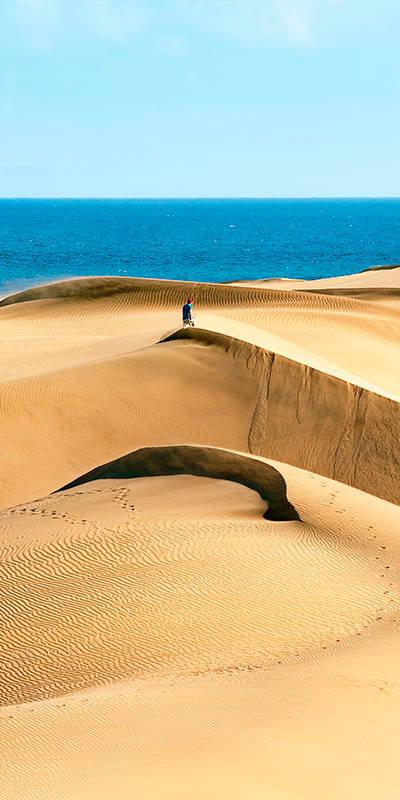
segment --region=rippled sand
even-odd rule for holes
[[[0,303],[0,342],[2,347],[0,529],[1,571],[0,800],[120,800],[190,800],[196,796],[224,800],[395,800],[399,794],[400,626],[399,352],[400,323],[395,301],[397,270],[373,270],[374,293],[392,291],[390,304],[360,300],[353,293],[371,287],[372,273],[316,287],[237,286],[192,285],[131,279],[82,279],[30,290]],[[273,495],[239,483],[210,477],[186,445],[213,448],[268,476],[281,475],[299,520],[265,520]],[[151,447],[152,469],[135,478],[124,455]],[[190,288],[199,327],[182,332],[178,312]],[[162,462],[160,447],[172,445],[179,454],[190,452],[191,468]]]

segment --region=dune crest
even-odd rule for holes
[[[0,304],[1,438],[0,517],[0,728],[0,800],[93,800],[191,800],[195,796],[240,800],[372,800],[397,798],[400,781],[398,746],[400,633],[400,443],[400,318],[395,305],[400,271],[395,268],[304,286],[285,281],[231,286],[125,278],[83,278],[30,289],[6,299]],[[181,330],[181,307],[190,292],[199,328]]]
[[[230,321],[222,325],[207,318],[216,329],[186,328],[171,334],[166,341],[188,340],[218,347],[233,355],[236,360],[244,359],[258,384],[258,399],[254,409],[248,436],[248,448],[250,453],[285,462],[338,480],[392,502],[400,504],[400,488],[398,478],[400,463],[400,422],[399,405],[396,398],[368,390],[361,380],[355,385],[340,370],[333,374],[330,364],[327,372],[322,369],[324,362],[319,363],[319,370],[300,360],[308,354],[286,347],[288,357],[255,345],[254,341],[262,341],[262,334],[256,333],[247,343],[219,330],[228,330],[242,337],[249,326],[236,326]]]
[[[263,515],[265,519],[279,521],[298,520],[299,516],[292,504],[286,498],[286,484],[281,474],[273,467],[260,460],[223,450],[211,448],[177,445],[166,447],[143,448],[92,470],[59,490],[64,491],[94,480],[116,478],[121,479],[168,475],[186,474],[236,482],[258,492],[261,498],[268,503],[268,509]]]
[[[94,304],[113,300],[121,305],[127,304],[138,309],[156,308],[160,311],[168,309],[180,309],[188,294],[193,298],[197,308],[219,308],[229,312],[229,310],[249,307],[255,309],[268,303],[270,307],[298,309],[309,311],[323,309],[329,312],[335,311],[358,316],[362,310],[360,302],[349,297],[328,297],[322,293],[318,296],[311,292],[309,297],[305,292],[293,292],[288,290],[287,285],[274,287],[264,284],[268,288],[261,288],[257,282],[239,284],[213,284],[179,281],[109,276],[71,279],[34,287],[4,298],[0,302],[0,308],[13,305],[54,300],[63,301],[69,306],[73,302]],[[371,317],[384,315],[389,319],[395,320],[397,316],[393,310],[377,308],[370,304],[366,304]]]
[[[399,420],[400,372],[393,368],[399,353],[400,325],[396,311],[344,298],[232,286],[189,284],[200,324],[202,319],[209,330],[179,331],[168,338],[165,334],[180,322],[180,306],[188,291],[187,283],[133,279],[90,278],[52,284],[12,296],[0,310],[0,346],[13,377],[2,382],[4,431],[0,445],[4,477],[0,487],[0,504],[3,508],[53,491],[89,470],[141,447],[180,444],[210,445],[274,458],[334,478],[393,502],[400,502],[397,476],[399,467]]]

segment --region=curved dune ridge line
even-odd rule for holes
[[[268,509],[263,515],[265,519],[279,521],[299,520],[299,516],[292,504],[286,498],[286,484],[281,474],[273,467],[263,461],[239,454],[213,448],[182,446],[144,448],[101,466],[87,473],[59,490],[63,491],[94,480],[116,478],[134,478],[154,476],[185,474],[238,482],[259,493],[261,498],[268,503]]]
[[[334,478],[393,502],[399,502],[399,417],[396,391],[400,391],[400,371],[395,368],[399,355],[400,325],[396,311],[353,300],[235,287],[189,284],[199,321],[209,326],[209,333],[179,334],[180,339],[157,344],[180,320],[180,306],[188,291],[188,283],[133,279],[92,278],[40,287],[12,297],[0,311],[0,345],[3,367],[0,449],[3,471],[0,487],[0,503],[3,508],[49,493],[91,469],[141,447],[180,444],[210,445],[274,458]]]
[[[233,352],[235,359],[244,359],[256,378],[259,386],[259,393],[248,433],[248,449],[252,453],[286,462],[331,477],[400,505],[400,490],[398,478],[400,453],[398,443],[400,435],[400,416],[397,398],[384,394],[368,391],[368,384],[348,382],[351,376],[338,370],[336,376],[330,364],[327,372],[323,370],[324,362],[310,359],[315,366],[308,365],[308,353],[289,349],[290,359],[279,354],[288,351],[280,340],[224,319],[207,316],[199,318],[208,328],[184,328],[170,335],[165,341],[187,340],[221,348],[226,352]],[[275,347],[272,351],[256,346],[255,342]],[[226,332],[234,333],[238,340]]]
[[[207,314],[202,314],[196,319],[197,328],[229,336],[253,344],[277,355],[287,357],[296,362],[338,378],[343,381],[349,382],[400,403],[400,396],[389,393],[382,388],[366,381],[326,360],[317,356],[303,348],[288,342],[284,338],[262,331],[252,325],[246,324],[219,316]],[[167,337],[162,341],[168,341],[179,338],[192,338],[201,337],[196,328],[180,328],[177,332]]]
[[[19,703],[60,695],[103,683],[140,676],[207,672],[265,666],[303,653],[306,659],[326,647],[349,647],[358,635],[385,626],[399,597],[398,580],[384,568],[398,560],[397,529],[398,515],[391,505],[375,499],[363,505],[358,492],[275,462],[273,467],[286,474],[291,495],[307,521],[273,522],[260,519],[265,505],[254,491],[227,481],[185,475],[160,477],[99,479],[0,514],[2,597],[0,602],[2,666],[0,681],[2,704]],[[318,498],[318,509],[313,509],[313,494]]]
[[[238,286],[256,286],[260,288],[279,289],[284,289],[288,291],[297,291],[349,297],[399,308],[400,304],[400,264],[371,267],[357,274],[343,275],[332,278],[310,280],[288,279],[284,278],[261,280],[253,282],[238,281],[231,284]]]
[[[245,287],[127,278],[84,278],[34,288],[5,299],[0,314],[0,341],[11,337],[15,343],[22,337],[32,338],[35,354],[37,349],[37,339],[45,336],[52,341],[58,334],[60,366],[66,349],[61,337],[72,336],[69,345],[77,343],[85,335],[105,338],[111,348],[110,338],[118,346],[118,337],[141,327],[144,343],[152,343],[151,330],[157,328],[157,319],[161,321],[160,339],[163,331],[176,327],[180,318],[180,309],[188,294],[194,297],[196,312],[216,312],[275,334],[394,394],[400,394],[400,375],[393,368],[400,339],[400,322],[395,309],[344,297],[333,297],[317,294]],[[8,346],[3,345],[4,359],[9,362]],[[68,347],[68,364],[73,363],[73,355]],[[81,363],[79,347],[75,363]],[[364,357],[368,347],[368,364]],[[29,371],[34,366],[28,362]]]
[[[320,292],[341,290],[340,279],[315,293],[277,289],[114,278],[90,278],[39,287],[7,299],[0,307],[0,458],[0,522],[0,800],[111,800],[191,800],[196,796],[226,800],[397,800],[400,782],[398,751],[400,627],[399,363],[400,321],[397,310],[381,304],[384,291],[365,284],[380,304]],[[181,306],[191,293],[199,328],[179,332]],[[392,293],[398,271],[374,270],[374,277]],[[262,518],[266,511],[283,510],[299,518],[279,522]],[[351,295],[363,288],[356,275],[344,289]]]
[[[249,299],[255,301],[265,299],[265,290],[256,282],[221,284],[125,277],[101,276],[97,277],[86,277],[64,280],[40,286],[35,286],[11,295],[0,300],[0,307],[21,303],[52,299],[87,301],[139,293],[143,303],[143,293],[150,304],[156,299],[158,306],[175,306],[176,299],[180,300],[182,295],[191,295],[196,290],[197,302],[203,305],[211,302],[216,303],[220,302],[224,305],[237,305]],[[293,294],[290,299],[279,297],[287,292],[282,287],[270,289],[271,295],[275,294],[279,303],[283,299],[295,307],[304,305],[300,295]],[[355,285],[376,285],[377,277],[368,275],[362,278],[358,276],[347,276],[341,281]],[[315,283],[332,285],[338,279],[325,279],[321,281],[301,282],[314,287]],[[379,285],[386,279],[378,276]],[[348,307],[355,307],[350,299]],[[263,282],[262,287],[267,286],[269,282]],[[392,273],[387,280],[393,280]],[[332,302],[325,304],[332,307]],[[336,304],[340,308],[340,300]]]

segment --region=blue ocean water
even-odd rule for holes
[[[114,199],[0,199],[0,285],[4,291],[77,275],[123,275],[212,282],[279,277],[313,279],[357,272],[373,264],[400,263],[400,199],[211,199],[136,200]]]

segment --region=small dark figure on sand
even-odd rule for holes
[[[191,298],[188,298],[187,303],[183,306],[182,311],[183,325],[184,327],[189,326],[195,326],[195,321],[193,315],[193,302]]]

